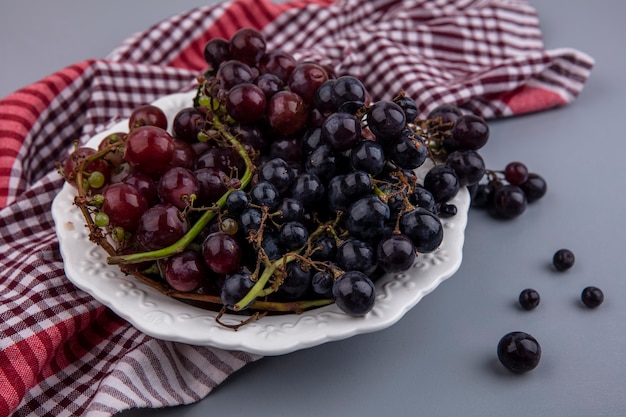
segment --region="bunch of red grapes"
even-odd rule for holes
[[[503,175],[487,170],[478,150],[488,141],[489,128],[483,119],[444,105],[420,121],[416,102],[402,92],[390,100],[371,103],[366,87],[356,78],[349,75],[336,76],[329,69],[312,62],[299,62],[288,52],[267,49],[263,34],[249,27],[236,32],[230,40],[216,38],[208,42],[203,53],[209,68],[199,79],[196,97],[169,122],[161,109],[147,104],[132,111],[127,131],[108,135],[98,149],[78,148],[65,160],[62,172],[67,181],[78,187],[77,205],[86,213],[93,239],[109,250],[109,261],[134,272],[173,297],[209,302],[221,311],[300,311],[335,302],[348,315],[363,316],[375,306],[375,280],[383,274],[403,272],[413,265],[417,254],[432,252],[440,246],[444,232],[440,218],[456,215],[456,208],[450,201],[462,187],[468,186],[481,201],[503,217],[513,217],[523,211],[518,208],[545,191],[545,184],[518,166],[508,167]],[[436,163],[422,179],[414,172],[429,158]]]

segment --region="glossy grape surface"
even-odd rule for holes
[[[518,298],[519,303],[522,308],[529,311],[534,309],[539,306],[540,300],[540,294],[536,290],[528,288],[530,289],[524,289],[520,294]]]
[[[541,358],[541,348],[537,340],[529,334],[524,332],[516,331],[507,334],[502,337],[498,343],[497,352],[498,358],[505,368],[514,373],[524,373],[535,369],[538,365]]]
[[[332,294],[338,307],[347,314],[355,316],[362,316],[368,313],[373,308],[375,300],[375,288],[373,283],[367,275],[358,271],[348,271],[335,280],[332,290]]]
[[[601,289],[596,287],[590,286],[585,288],[584,288],[581,294],[581,299],[584,305],[590,308],[596,308],[600,306],[604,301],[604,294]]]
[[[561,272],[570,269],[574,265],[575,261],[575,255],[571,250],[567,249],[558,249],[553,256],[552,263],[556,270]]]

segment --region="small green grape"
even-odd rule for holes
[[[123,242],[125,239],[126,235],[125,230],[121,227],[117,227],[113,228],[112,232],[112,236],[115,241],[119,242]]]
[[[93,196],[89,202],[89,206],[90,205],[97,208],[103,207],[102,206],[104,202],[104,196],[101,194],[97,194]]]
[[[102,187],[105,183],[105,177],[102,173],[98,171],[94,171],[89,175],[88,180],[89,185],[93,188],[97,189]]]
[[[108,226],[110,221],[109,217],[106,213],[102,212],[98,212],[94,217],[94,222],[96,226],[100,227],[104,227]]]
[[[203,142],[207,142],[209,139],[208,135],[202,131],[200,131],[199,133],[198,131],[197,137],[198,141]]]
[[[237,221],[231,218],[225,218],[221,223],[221,230],[229,235],[235,235],[238,231],[239,226],[238,225]]]
[[[211,99],[210,97],[205,95],[202,95],[198,97],[198,104],[204,107],[209,108],[211,105]]]

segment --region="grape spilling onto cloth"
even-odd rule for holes
[[[519,216],[529,202],[545,194],[545,181],[519,163],[499,172],[487,170],[478,150],[487,142],[490,130],[483,119],[450,106],[440,106],[424,120],[418,119],[416,102],[401,91],[391,99],[372,103],[365,85],[350,75],[337,76],[329,69],[312,62],[298,62],[291,54],[278,50],[268,51],[262,33],[245,27],[228,39],[211,39],[203,51],[209,68],[198,80],[196,97],[169,122],[162,110],[150,104],[135,109],[129,119],[128,131],[109,134],[97,149],[77,148],[61,167],[65,179],[79,189],[76,201],[87,221],[91,239],[108,250],[109,261],[173,297],[212,306],[220,311],[297,312],[335,302],[348,315],[363,316],[374,307],[376,279],[383,274],[406,271],[420,254],[437,250],[445,234],[440,219],[456,215],[456,208],[451,202],[461,187],[468,186],[491,213],[508,218]],[[420,179],[414,171],[428,161],[434,166]]]

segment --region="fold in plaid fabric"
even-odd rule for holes
[[[0,250],[3,255],[0,264],[0,415],[42,416],[107,416],[132,407],[156,407],[197,402],[237,369],[260,357],[249,354],[161,341],[143,334],[66,280],[50,211],[50,204],[63,183],[56,171],[55,162],[63,160],[75,140],[82,142],[114,121],[128,116],[132,109],[166,94],[192,88],[196,75],[206,68],[202,54],[204,44],[213,37],[229,38],[237,29],[248,26],[262,30],[268,41],[268,48],[286,50],[302,60],[313,60],[332,66],[337,73],[361,77],[375,100],[391,97],[403,89],[417,101],[422,117],[439,104],[455,104],[485,117],[504,117],[564,105],[572,101],[581,91],[594,63],[590,57],[573,49],[544,50],[536,12],[523,0],[430,0],[416,1],[298,0],[276,5],[267,0],[234,0],[192,10],[163,21],[126,41],[106,59],[80,62],[0,100]]]

